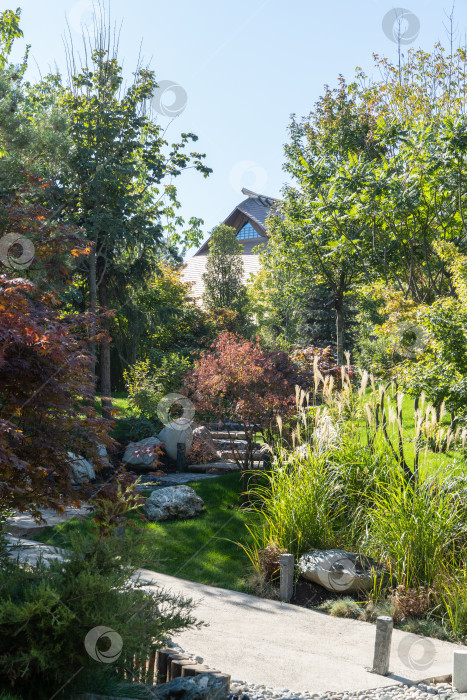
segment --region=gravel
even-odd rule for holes
[[[397,685],[368,690],[345,692],[336,692],[316,693],[309,691],[293,692],[286,688],[273,688],[263,685],[250,684],[236,680],[231,681],[231,691],[227,700],[357,700],[425,700],[437,695],[452,693],[452,686],[446,683],[409,685]]]
[[[321,693],[304,690],[298,692],[285,688],[273,688],[264,684],[254,684],[239,680],[232,679],[230,693],[226,700],[370,700],[432,700],[433,696],[449,694],[453,692],[451,684],[445,682],[437,683],[421,683],[417,685],[407,685],[401,684],[380,688],[346,692],[338,692],[332,691]],[[179,645],[169,642],[169,646],[191,658],[198,663],[202,663],[209,668],[202,658],[185,651]],[[223,669],[211,669],[219,671]]]

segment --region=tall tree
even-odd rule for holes
[[[118,45],[111,45],[109,27],[101,26],[89,57],[79,71],[73,68],[71,86],[63,91],[62,102],[69,117],[73,150],[68,169],[60,175],[66,207],[66,218],[81,227],[91,249],[90,255],[80,269],[86,279],[86,297],[90,309],[107,308],[112,304],[111,290],[124,269],[128,277],[151,260],[153,250],[161,246],[163,237],[162,216],[173,217],[179,205],[173,179],[190,166],[207,176],[210,171],[203,163],[203,155],[196,152],[186,153],[185,146],[198,138],[192,133],[182,133],[179,143],[168,145],[162,127],[152,120],[146,108],[157,86],[154,72],[140,66],[135,71],[133,84],[126,89],[122,87],[122,73],[118,58]],[[109,415],[111,387],[110,343],[102,342],[100,354],[101,391],[106,415]],[[177,223],[184,223],[177,217]]]
[[[224,225],[219,225],[212,232],[209,244],[209,252],[207,258],[206,272],[203,276],[205,286],[204,303],[208,309],[229,309],[240,314],[244,314],[247,302],[246,289],[243,283],[243,272],[242,247],[234,228]]]
[[[295,287],[303,303],[316,285],[324,285],[329,291],[329,306],[334,309],[336,321],[336,339],[338,363],[343,365],[345,341],[344,332],[345,297],[363,274],[362,259],[355,250],[353,241],[360,236],[364,226],[364,222],[349,218],[346,200],[335,196],[336,186],[342,176],[342,163],[360,156],[368,161],[379,156],[373,137],[373,120],[367,108],[353,100],[345,83],[342,79],[337,90],[326,89],[324,96],[318,101],[313,112],[300,122],[293,118],[290,127],[290,141],[285,148],[286,159],[284,169],[293,177],[293,184],[284,188],[284,201],[279,212],[270,219],[269,230],[273,255],[269,267],[274,267],[274,254],[285,260],[294,269]]]

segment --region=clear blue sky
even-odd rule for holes
[[[144,58],[150,60],[158,80],[178,83],[187,92],[186,108],[172,122],[168,134],[174,141],[180,131],[194,131],[199,137],[197,149],[207,154],[206,162],[215,172],[206,180],[192,171],[177,179],[184,217],[197,216],[204,219],[206,233],[227,215],[242,198],[240,191],[242,186],[277,197],[285,180],[282,169],[284,144],[291,113],[303,116],[309,112],[325,84],[335,85],[339,73],[350,79],[358,65],[371,74],[373,52],[397,59],[397,46],[383,33],[382,20],[386,13],[399,5],[382,0],[190,0],[110,0],[111,19],[123,24],[120,48],[127,73],[134,68],[141,45]],[[63,41],[67,18],[75,41],[79,44],[80,22],[90,23],[93,0],[14,0],[9,4],[2,3],[3,9],[15,9],[19,4],[23,11],[22,25],[26,42],[32,44],[30,78],[37,78],[36,62],[44,75],[55,65],[65,73]],[[412,45],[429,51],[437,40],[447,43],[443,22],[451,9],[451,0],[402,0],[401,4],[417,16],[420,23],[419,34]],[[456,0],[456,25],[461,39],[467,30],[467,6],[464,0]],[[170,118],[160,115],[161,124],[170,124]],[[174,94],[165,94],[164,100],[169,105]]]

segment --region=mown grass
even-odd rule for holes
[[[131,527],[126,529],[126,537],[133,538],[138,549],[135,553],[145,568],[166,574],[205,584],[246,592],[250,591],[248,579],[251,572],[248,558],[237,542],[249,543],[250,536],[245,525],[253,523],[254,516],[240,507],[241,486],[239,473],[234,473],[189,484],[204,501],[207,510],[197,518],[189,520],[155,523],[141,523],[133,516],[132,521],[140,529],[138,537]],[[74,519],[51,528],[47,528],[35,539],[59,547],[69,547],[71,535],[91,536],[91,519],[82,520]]]

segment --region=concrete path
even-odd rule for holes
[[[208,623],[209,627],[183,633],[173,640],[188,652],[203,657],[205,663],[231,675],[233,679],[285,689],[295,692],[306,690],[316,692],[361,690],[443,677],[451,673],[453,651],[460,646],[394,630],[389,678],[376,675],[366,669],[372,665],[375,633],[375,626],[369,623],[335,617],[291,605],[187,581],[142,569],[142,580],[152,586],[162,587],[197,601],[196,617]]]
[[[184,632],[172,640],[189,653],[202,657],[206,664],[231,675],[232,679],[286,689],[292,692],[309,691],[319,693],[363,690],[434,679],[443,679],[451,674],[453,650],[466,647],[394,630],[391,653],[390,676],[384,677],[369,672],[373,659],[375,626],[369,623],[334,617],[295,606],[184,580],[146,570],[140,570],[139,575],[146,588],[161,588],[194,600],[197,604],[194,615],[208,625],[198,630]],[[10,542],[21,545],[20,558],[32,562],[42,555],[48,560],[66,554],[39,543],[11,537]]]

